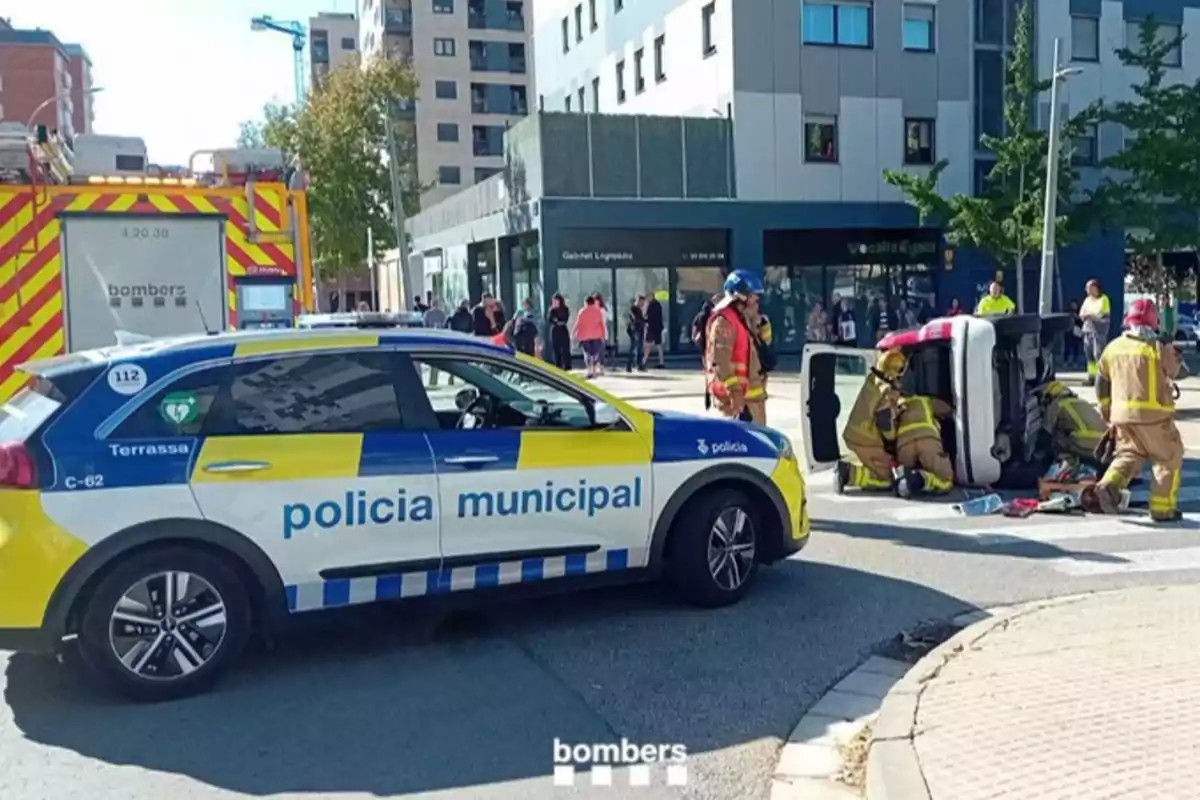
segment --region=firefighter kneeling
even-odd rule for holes
[[[954,467],[943,446],[941,421],[952,416],[954,410],[945,402],[935,397],[917,395],[904,397],[900,402],[896,434],[896,459],[900,466],[896,470],[896,494],[906,498],[920,493],[937,494],[948,492],[954,488]]]
[[[898,382],[908,363],[900,350],[889,350],[883,354],[876,366],[872,367],[851,411],[847,424],[842,433],[843,442],[856,458],[858,463],[843,460],[838,462],[835,472],[835,488],[840,494],[847,486],[863,489],[891,490],[893,486],[893,471],[895,432],[895,416],[900,398]]]
[[[1059,381],[1051,381],[1038,389],[1036,393],[1043,409],[1043,427],[1051,436],[1054,457],[1058,458],[1068,454],[1087,462],[1096,462],[1095,452],[1108,427],[1098,410],[1089,402],[1079,397]]]
[[[1177,521],[1181,516],[1178,505],[1184,448],[1175,420],[1174,382],[1185,374],[1178,349],[1158,340],[1158,310],[1149,299],[1139,299],[1133,302],[1125,318],[1125,332],[1106,346],[1098,363],[1097,393],[1103,418],[1110,425],[1114,440],[1114,458],[1095,490],[1095,504],[1105,513],[1120,512],[1122,493],[1148,460],[1152,466],[1152,482],[1149,505],[1152,519],[1159,521]],[[1085,496],[1085,507],[1092,505]]]

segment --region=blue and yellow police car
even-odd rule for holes
[[[91,671],[134,700],[159,700],[203,691],[235,661],[247,640],[304,612],[363,603],[469,592],[483,595],[535,585],[555,589],[664,578],[689,602],[710,608],[735,602],[747,591],[758,568],[802,549],[809,533],[804,482],[788,438],[770,429],[725,420],[643,411],[547,364],[477,338],[436,329],[337,329],[256,331],[143,341],[26,364],[30,385],[0,409],[0,647],[47,653],[76,650]]]

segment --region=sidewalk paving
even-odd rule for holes
[[[1163,588],[1137,588],[1035,603],[1018,607],[971,626],[925,658],[889,692],[876,725],[868,762],[867,800],[1112,800],[1116,798],[1182,800],[1200,795],[1200,585]]]

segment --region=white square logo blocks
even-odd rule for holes
[[[555,737],[553,753],[553,784],[558,787],[569,787],[589,785],[596,787],[636,788],[658,786],[684,787],[688,785],[687,755],[686,746],[679,744],[636,744],[623,737],[618,743],[567,744]]]

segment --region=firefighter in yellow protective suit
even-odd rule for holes
[[[1043,428],[1051,435],[1054,458],[1071,455],[1085,461],[1095,461],[1095,451],[1108,428],[1101,414],[1093,404],[1079,397],[1062,383],[1056,380],[1047,383],[1035,391],[1043,412]]]
[[[896,435],[896,459],[899,465],[896,471],[896,493],[903,498],[918,494],[940,494],[953,490],[955,477],[953,465],[943,446],[941,421],[952,416],[953,410],[946,402],[935,397],[917,395],[903,397],[899,404]]]
[[[1113,460],[1096,488],[1095,498],[1100,509],[1107,514],[1120,511],[1122,493],[1148,460],[1153,467],[1149,506],[1152,520],[1169,522],[1181,519],[1178,503],[1184,448],[1175,420],[1174,382],[1185,375],[1179,352],[1173,345],[1158,340],[1158,313],[1153,301],[1139,298],[1132,303],[1125,319],[1125,330],[1121,336],[1106,345],[1097,366],[1097,391],[1102,416],[1114,434],[1115,452]]]
[[[890,491],[893,487],[893,472],[896,410],[900,399],[899,382],[908,361],[900,350],[888,350],[868,373],[866,381],[858,395],[842,435],[843,441],[857,461],[839,460],[835,472],[835,488],[840,494],[847,487]]]

